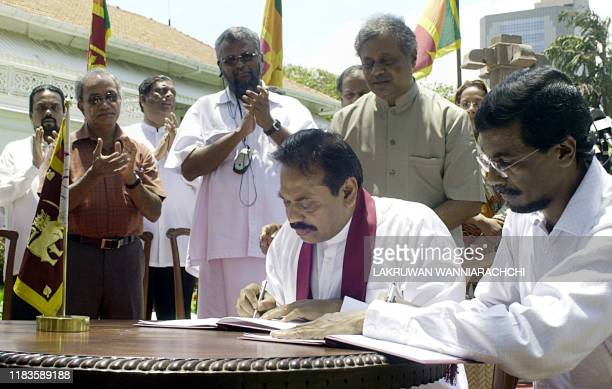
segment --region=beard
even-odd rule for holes
[[[241,97],[246,94],[247,89],[257,93],[257,87],[260,83],[259,77],[254,70],[248,70],[247,73],[251,76],[246,80],[240,80],[237,78],[238,72],[233,72],[231,80],[227,77],[225,78],[231,81],[229,81],[230,90],[235,94],[237,100],[241,100]]]
[[[56,121],[55,120],[51,121],[49,120],[45,120],[50,118],[46,118],[42,120],[41,126],[42,126],[45,138],[52,136],[53,131],[58,131],[58,125]]]
[[[529,203],[522,205],[514,205],[507,201],[508,206],[513,212],[518,213],[530,213],[538,211],[544,209],[551,203],[552,199],[548,198],[542,198]]]
[[[539,211],[547,207],[551,202],[553,200],[547,197],[542,198],[523,205],[515,205],[505,198],[504,199],[511,210],[516,213],[529,213]],[[523,193],[521,190],[509,187],[495,186],[493,187],[493,191],[501,195],[518,196]]]

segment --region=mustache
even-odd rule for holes
[[[305,229],[315,231],[318,229],[316,227],[302,222],[296,222],[294,223],[290,223],[290,227],[294,229]]]
[[[506,187],[498,186],[494,186],[493,188],[494,192],[495,192],[501,195],[507,195],[516,196],[522,194],[522,191],[515,189]]]

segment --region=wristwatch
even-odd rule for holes
[[[131,184],[124,184],[126,188],[130,190],[135,188],[142,183],[141,178],[137,176],[137,178],[135,182]]]
[[[281,130],[281,125],[280,121],[276,119],[277,120],[274,120],[271,128],[265,131],[264,130],[265,135],[270,136]]]

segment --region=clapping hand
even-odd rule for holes
[[[270,114],[269,93],[267,89],[257,85],[257,92],[249,90],[242,96],[242,100],[244,103],[246,108],[254,114],[256,122],[262,129],[267,130],[271,128],[274,122]]]
[[[165,126],[165,133],[157,148],[154,153],[155,159],[159,161],[165,158],[170,150],[176,135],[176,129],[178,126],[178,122],[175,114],[172,112],[169,117],[164,118]]]
[[[127,153],[122,152],[122,146],[119,141],[115,142],[114,148],[114,152],[108,155],[102,155],[103,145],[103,139],[98,138],[96,146],[93,152],[94,158],[90,173],[95,177],[100,178],[125,174],[130,165],[129,160],[128,162],[129,157]]]
[[[53,131],[51,136],[47,136],[44,140],[44,131],[42,127],[37,127],[35,133],[32,137],[32,152],[33,156],[32,161],[33,165],[39,169],[42,163],[45,158],[44,145],[45,140],[49,145],[53,145],[57,137],[57,132]],[[52,153],[48,153],[49,156]]]

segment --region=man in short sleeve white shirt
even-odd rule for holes
[[[29,110],[31,122],[35,130],[35,134],[26,138],[12,142],[6,145],[0,157],[0,206],[4,208],[6,220],[4,228],[17,231],[19,235],[15,253],[15,260],[13,269],[8,269],[8,274],[14,276],[18,274],[25,251],[38,201],[38,194],[40,183],[40,176],[45,170],[45,158],[50,155],[48,144],[53,131],[58,131],[64,116],[64,95],[60,89],[51,85],[41,85],[34,88],[31,92]],[[34,320],[38,312],[14,294],[11,311],[13,320]],[[7,263],[5,259],[3,274],[7,274]]]
[[[188,266],[199,267],[198,317],[217,317],[235,314],[235,302],[241,287],[251,282],[258,282],[265,278],[265,262],[259,247],[259,235],[262,225],[284,221],[283,203],[278,198],[279,182],[279,166],[270,155],[291,132],[316,126],[309,111],[295,99],[267,91],[261,82],[262,60],[257,34],[243,27],[233,27],[222,33],[215,45],[220,71],[227,86],[223,91],[200,98],[188,111],[183,119],[166,165],[168,167],[180,167],[185,178],[191,180],[201,176],[203,180],[198,193],[188,253]]]

